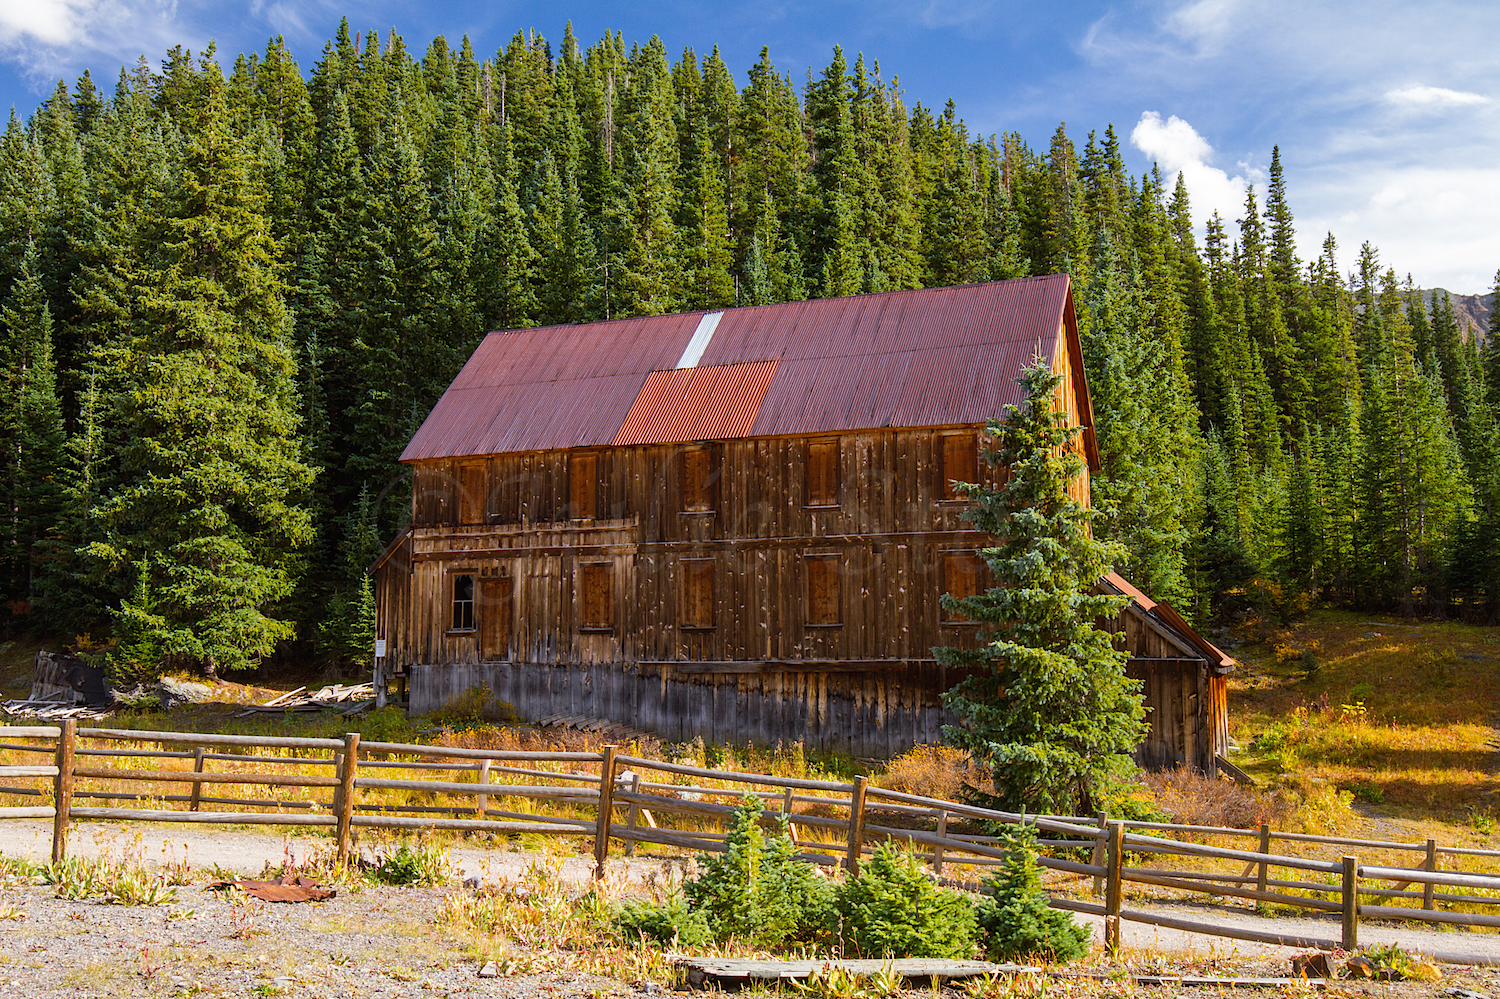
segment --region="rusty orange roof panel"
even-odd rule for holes
[[[778,364],[773,361],[655,371],[650,374],[611,444],[629,445],[737,438],[747,436]]]

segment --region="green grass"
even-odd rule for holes
[[[1493,818],[1500,806],[1500,764],[1493,727],[1500,708],[1500,629],[1449,622],[1404,623],[1385,615],[1321,610],[1293,628],[1273,630],[1233,650],[1241,666],[1231,681],[1229,730],[1242,749],[1231,758],[1249,774],[1273,789],[1335,788],[1349,796],[1367,826],[1379,826],[1382,819],[1415,833],[1428,826],[1439,838],[1493,846]]]

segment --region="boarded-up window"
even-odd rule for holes
[[[512,578],[508,576],[491,576],[480,579],[482,597],[478,613],[481,635],[481,655],[484,660],[504,660],[510,658],[510,652],[513,594]]]
[[[486,497],[485,493],[486,479],[484,462],[462,464],[459,468],[459,523],[465,525],[483,524],[485,520]]]
[[[709,448],[693,448],[681,452],[682,491],[682,509],[686,511],[710,511],[714,510],[715,484],[714,451]]]
[[[822,440],[808,442],[806,464],[807,486],[806,505],[811,506],[837,506],[839,502],[840,456],[839,440]]]
[[[614,628],[613,564],[607,563],[594,563],[582,565],[580,585],[581,612],[580,627],[589,630],[606,630]]]
[[[597,472],[598,462],[597,453],[572,455],[569,464],[570,517],[574,519],[592,519],[596,517],[598,480]]]
[[[688,628],[714,628],[716,623],[715,582],[715,562],[711,560],[691,560],[682,563],[682,605],[681,625]]]
[[[451,626],[452,630],[473,630],[475,626],[475,587],[473,574],[457,574],[452,577],[453,585]]]
[[[984,591],[983,580],[984,567],[981,559],[973,553],[952,553],[943,555],[943,580],[944,592],[957,599],[976,595]],[[970,619],[954,611],[943,611],[943,620],[952,623],[969,623]]]
[[[940,438],[942,449],[941,460],[943,480],[942,499],[955,500],[964,498],[954,487],[955,482],[975,483],[978,478],[978,453],[976,436],[972,433],[947,434]]]
[[[815,556],[806,558],[807,604],[807,624],[813,626],[836,626],[842,623],[840,591],[841,575],[840,571],[841,563],[837,557]]]

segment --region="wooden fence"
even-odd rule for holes
[[[1440,861],[1498,864],[1500,851],[1302,834],[1281,831],[1114,820],[1105,815],[1090,817],[1015,814],[875,787],[859,776],[849,783],[734,772],[629,756],[610,746],[599,752],[504,751],[366,741],[354,732],[339,740],[81,728],[67,719],[59,726],[0,726],[0,751],[38,764],[0,766],[0,794],[46,802],[0,808],[0,818],[53,818],[52,860],[64,859],[70,826],[77,820],[97,820],[331,827],[339,864],[349,860],[357,828],[574,836],[592,840],[597,875],[603,875],[611,841],[631,854],[640,843],[697,851],[724,850],[722,828],[746,792],[762,798],[771,823],[785,816],[804,860],[856,871],[861,857],[886,840],[906,844],[940,876],[1002,864],[1007,852],[1000,838],[962,831],[996,822],[1033,824],[1040,834],[1041,865],[1079,878],[1077,892],[1098,900],[1053,897],[1053,907],[1103,916],[1107,945],[1118,947],[1122,920],[1270,944],[1353,950],[1359,943],[1361,920],[1406,921],[1500,928],[1500,912],[1454,910],[1500,907],[1500,871],[1464,872],[1440,869]],[[1210,922],[1125,906],[1127,884],[1155,891],[1292,908],[1339,919],[1339,933],[1325,938]],[[205,788],[261,788],[265,798],[206,795]],[[1470,963],[1500,963],[1480,955],[1436,953],[1435,958]],[[1250,850],[1195,841],[1209,838],[1254,841]],[[1353,849],[1393,860],[1361,864]],[[1290,853],[1331,849],[1335,859]],[[1419,866],[1399,862],[1415,853]]]

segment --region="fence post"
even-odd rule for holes
[[[340,780],[337,798],[337,864],[344,865],[349,861],[352,845],[352,819],[355,801],[355,783],[358,766],[358,746],[360,739],[359,733],[346,733],[344,740],[345,746],[338,769]]]
[[[1342,859],[1342,931],[1341,948],[1347,952],[1354,952],[1358,946],[1357,857],[1345,855]]]
[[[1268,885],[1268,861],[1262,860],[1258,864],[1257,885],[1257,891],[1266,892]],[[1260,841],[1259,852],[1263,855],[1269,854],[1271,841],[1269,825],[1263,822],[1260,828]]]
[[[1107,856],[1107,847],[1106,843],[1108,818],[1106,811],[1101,811],[1096,814],[1099,833],[1095,840],[1090,861],[1092,866],[1105,867]],[[1097,896],[1103,896],[1105,888],[1105,878],[1103,874],[1099,874],[1094,877],[1093,893]]]
[[[1423,868],[1429,873],[1437,871],[1437,847],[1434,839],[1428,839],[1426,858]],[[1423,909],[1428,910],[1434,909],[1434,896],[1435,886],[1431,881],[1423,886]]]
[[[200,804],[202,785],[202,781],[194,781],[191,792],[190,810],[196,812],[200,810]],[[200,773],[204,772],[206,748],[200,746],[194,748],[194,773]]]
[[[608,840],[613,807],[613,800],[615,769],[615,760],[617,753],[617,746],[609,745],[604,748],[604,758],[600,773],[601,778],[595,836],[595,865],[594,879],[600,880],[604,879],[608,848]]]
[[[1120,914],[1122,904],[1122,871],[1124,859],[1124,826],[1121,820],[1108,821],[1107,873],[1105,899],[1105,945],[1111,953],[1119,951],[1121,939]]]
[[[55,758],[58,773],[54,779],[54,800],[55,810],[52,849],[52,863],[61,863],[65,854],[74,778],[73,774],[76,736],[76,719],[63,719],[61,723]]]
[[[631,801],[628,814],[628,826],[633,834],[637,827],[639,808],[639,804]],[[632,794],[638,794],[641,781],[640,773],[633,773],[630,790]],[[633,856],[635,851],[635,840],[632,836],[625,844],[625,856]]]
[[[852,875],[857,874],[863,841],[864,811],[868,778],[863,775],[858,775],[854,779],[850,809],[850,822],[848,843],[845,861],[846,870]]]
[[[478,783],[482,785],[488,785],[492,760],[484,759],[479,763]],[[476,804],[477,818],[484,819],[486,812],[488,795],[479,793],[476,797]]]
[[[944,856],[944,850],[941,844],[934,845],[933,869],[935,876],[941,876],[943,870]],[[941,837],[945,836],[948,813],[945,809],[939,809],[936,828],[936,836]]]

